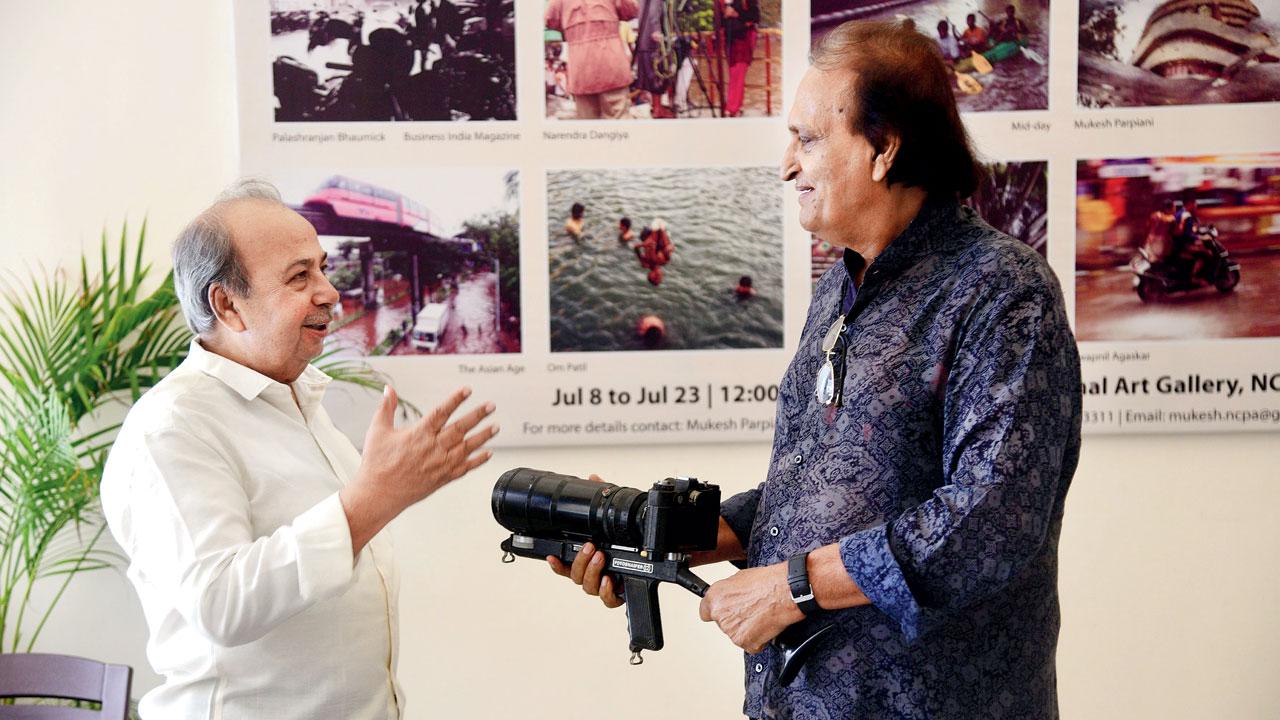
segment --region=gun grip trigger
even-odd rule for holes
[[[630,649],[634,654],[641,650],[661,650],[664,644],[658,600],[658,581],[628,576],[623,576],[623,581],[630,638]]]
[[[817,645],[820,638],[834,628],[835,624],[829,624],[822,627],[805,638],[799,627],[793,626],[784,631],[772,642],[782,655],[782,665],[778,678],[779,683],[784,687],[789,686]]]

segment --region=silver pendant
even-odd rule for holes
[[[834,367],[830,359],[827,359],[818,371],[815,386],[815,396],[820,403],[827,406],[831,405],[835,397],[835,372]]]

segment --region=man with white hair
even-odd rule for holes
[[[717,548],[692,558],[692,564],[733,561],[741,570],[711,585],[700,604],[700,615],[744,651],[744,715],[752,718],[940,720],[1057,719],[1056,653],[1059,623],[1057,560],[1066,496],[1080,455],[1081,393],[1079,358],[1058,281],[1039,253],[988,225],[960,201],[974,193],[981,177],[951,89],[951,75],[933,41],[905,23],[851,21],[830,32],[814,49],[790,110],[781,177],[796,184],[801,227],[843,251],[843,258],[817,281],[795,355],[780,382],[772,456],[762,483],[723,501]],[[601,553],[588,542],[569,567],[551,557],[550,565],[611,607],[622,605]],[[795,676],[775,638],[794,624],[804,637],[823,631]]]
[[[398,582],[389,534],[380,532],[397,514],[490,458],[484,447],[498,427],[475,428],[495,408],[487,403],[449,422],[470,391],[462,388],[418,422],[395,428],[396,395],[388,385],[365,439],[363,457],[335,427],[320,403],[329,377],[308,363],[319,354],[339,296],[325,276],[326,257],[310,224],[284,204],[270,184],[246,180],[224,194],[180,233],[173,250],[175,288],[194,337],[186,360],[133,406],[110,453],[102,485],[103,507],[113,534],[130,559],[128,575],[139,595],[150,630],[148,657],[165,681],[140,701],[142,718],[399,718],[404,700],[396,679]]]

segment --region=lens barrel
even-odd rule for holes
[[[594,542],[640,547],[643,540],[642,512],[647,494],[643,491],[551,472],[522,468],[517,468],[504,473],[495,484],[491,499],[494,520],[514,533],[542,536],[558,533],[566,538],[590,539]]]

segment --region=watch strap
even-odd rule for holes
[[[819,610],[809,579],[807,568],[808,551],[789,557],[787,569],[787,580],[792,598],[805,616],[810,617]]]

